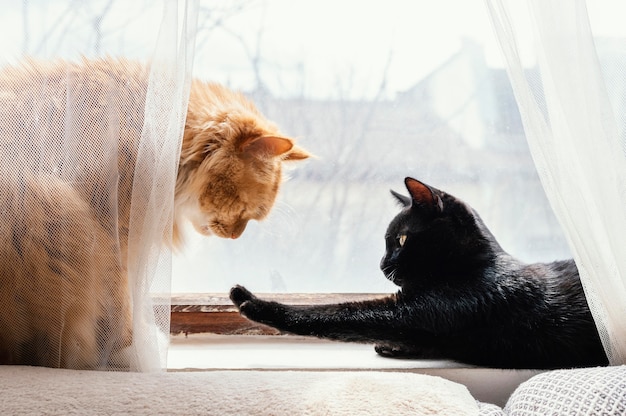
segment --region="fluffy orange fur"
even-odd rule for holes
[[[130,205],[134,169],[142,126],[149,68],[136,62],[108,59],[75,62],[28,62],[0,71],[0,162],[3,170],[0,176],[0,363],[73,368],[93,368],[106,365],[124,365],[110,359],[131,343],[131,301],[126,270]],[[261,115],[254,105],[242,95],[215,84],[193,81],[186,120],[175,189],[173,230],[174,246],[181,245],[181,222],[189,220],[201,234],[235,239],[242,234],[248,221],[263,219],[273,206],[281,181],[282,162],[306,159],[309,155]],[[67,156],[63,136],[69,132],[79,139],[71,143],[73,154],[85,156],[74,161],[70,171],[65,172]],[[117,149],[117,166],[111,165],[110,159],[96,156]],[[72,123],[66,122],[71,112]]]
[[[11,214],[11,221],[0,221],[0,280],[0,356],[5,364],[30,364],[70,368],[93,368],[107,364],[101,361],[105,351],[111,353],[131,344],[130,312],[127,282],[116,259],[113,240],[98,223],[89,206],[71,186],[53,176],[23,176],[5,175],[0,180],[0,211]],[[98,339],[98,331],[116,335],[106,339]]]
[[[188,218],[199,233],[207,235],[213,234],[226,238],[237,238],[242,234],[249,220],[260,220],[266,217],[274,203],[281,181],[281,162],[306,159],[309,154],[295,145],[292,139],[282,136],[275,125],[264,118],[252,103],[242,95],[217,84],[194,81],[192,85],[181,153],[175,199],[177,218]],[[174,242],[180,241],[179,221],[174,221]]]

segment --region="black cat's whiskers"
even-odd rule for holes
[[[384,266],[382,270],[386,278],[392,282],[396,283],[397,277],[397,270],[395,266]]]

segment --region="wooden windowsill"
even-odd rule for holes
[[[174,335],[181,334],[185,335],[207,333],[225,335],[279,335],[279,331],[273,328],[250,321],[241,316],[226,294],[222,293],[206,293],[204,294],[172,294],[171,299],[171,312],[170,333]],[[260,298],[288,304],[303,305],[314,305],[361,301],[389,296],[388,294],[344,294],[329,293],[325,294],[256,294]]]

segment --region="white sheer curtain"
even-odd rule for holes
[[[128,272],[133,300],[133,345],[136,358],[132,360],[140,370],[166,368],[170,318],[170,302],[172,259],[170,248],[162,243],[171,241],[174,201],[174,190],[191,81],[198,8],[197,0],[180,1],[166,0],[164,4],[160,29],[152,59],[145,105],[144,122],[139,143],[132,192],[128,248]]]
[[[175,180],[189,93],[197,16],[197,0],[127,1],[77,1],[33,2],[25,1],[3,6],[2,30],[4,41],[0,42],[0,177],[0,214],[2,254],[0,277],[0,340],[6,350],[0,351],[0,360],[10,357],[20,363],[79,368],[100,368],[148,371],[166,367],[170,309],[171,252],[167,244],[171,234]],[[97,327],[97,362],[77,359],[89,343],[88,328]],[[129,291],[121,290],[127,282]]]
[[[488,0],[487,4],[499,43],[506,59],[508,72],[520,111],[531,152],[548,198],[563,227],[576,261],[590,306],[611,364],[626,364],[626,142],[620,129],[626,119],[623,98],[611,102],[610,97],[614,89],[626,83],[626,66],[614,66],[604,72],[599,60],[585,2],[581,0],[532,0],[526,1]],[[626,40],[622,40],[622,51],[626,46]]]

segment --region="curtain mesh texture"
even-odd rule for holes
[[[185,10],[176,2],[166,1],[155,6],[150,27],[159,31],[144,42],[148,55],[127,57],[116,49],[98,51],[53,37],[56,21],[38,31],[31,24],[23,32],[41,35],[41,45],[57,44],[58,54],[44,46],[44,53],[13,54],[0,73],[0,251],[0,358],[1,362],[75,368],[148,370],[162,368],[166,362],[166,341],[169,330],[169,292],[171,256],[167,243],[171,236],[174,185],[189,85],[195,6],[190,3]],[[86,22],[79,20],[65,28],[67,34],[80,35]],[[37,10],[26,4],[31,17]]]
[[[496,34],[507,63],[507,69],[519,108],[529,146],[546,194],[564,230],[578,267],[589,305],[610,363],[626,364],[626,218],[624,207],[626,203],[626,154],[623,150],[626,142],[624,99],[615,99],[621,90],[614,85],[623,85],[626,66],[618,62],[623,55],[623,41],[611,52],[597,49],[584,0],[568,1],[541,0],[525,2],[490,0],[488,4]]]

